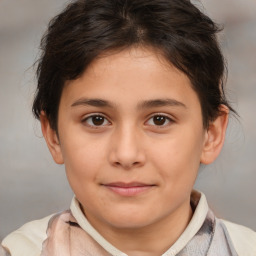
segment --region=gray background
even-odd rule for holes
[[[11,231],[30,220],[41,218],[57,211],[68,208],[72,197],[72,193],[67,183],[63,166],[58,166],[54,164],[43,140],[38,122],[33,119],[30,109],[35,85],[35,71],[32,65],[38,56],[39,40],[50,18],[63,8],[66,1],[62,0],[0,0],[0,240]],[[240,122],[233,118],[231,119],[225,146],[219,158],[213,165],[201,168],[196,187],[206,194],[211,206],[219,216],[250,227],[256,230],[256,117],[255,112],[256,104],[256,0],[203,0],[205,10],[214,20],[225,24],[225,30],[220,35],[220,39],[224,52],[229,64],[228,95],[241,117]],[[202,7],[198,1],[194,0],[198,6]]]

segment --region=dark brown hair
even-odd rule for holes
[[[68,5],[65,10],[52,20],[41,42],[42,55],[38,62],[37,74],[38,84],[33,106],[33,112],[36,118],[40,117],[41,111],[44,111],[50,123],[51,127],[57,131],[58,109],[61,96],[65,81],[76,79],[81,75],[94,59],[108,51],[124,49],[135,46],[149,46],[159,51],[165,59],[187,75],[190,79],[193,88],[197,94],[201,103],[203,123],[205,127],[220,114],[219,108],[222,103],[234,111],[227,102],[223,88],[223,79],[225,71],[224,60],[215,35],[219,30],[217,25],[197,8],[188,0],[77,0]]]

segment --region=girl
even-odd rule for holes
[[[52,20],[42,41],[43,52],[38,67],[38,86],[33,106],[34,115],[40,120],[43,134],[54,161],[59,164],[65,164],[67,178],[75,195],[68,210],[25,225],[5,238],[2,243],[2,254],[15,256],[40,255],[44,256],[89,255],[125,255],[138,256],[180,255],[201,256],[256,255],[256,233],[249,229],[217,218],[208,207],[205,195],[192,189],[201,163],[210,164],[217,158],[223,145],[230,112],[234,112],[227,101],[223,87],[224,61],[216,39],[218,28],[214,23],[187,0],[78,0],[73,2],[60,14]]]

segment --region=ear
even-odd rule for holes
[[[57,164],[63,164],[64,162],[63,158],[60,144],[58,136],[56,131],[51,128],[49,121],[44,112],[42,111],[40,115],[40,119],[42,132],[48,147],[51,154],[54,160]]]
[[[220,153],[224,143],[226,130],[226,128],[227,130],[229,109],[224,105],[220,105],[220,114],[215,120],[210,123],[205,135],[204,147],[202,152],[200,161],[204,164],[209,164],[213,162],[218,156]]]

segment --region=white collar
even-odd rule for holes
[[[191,196],[191,201],[197,204],[193,215],[191,220],[188,225],[184,231],[178,239],[162,256],[174,256],[183,249],[186,245],[195,235],[199,230],[204,222],[208,211],[208,206],[205,195],[202,192],[192,191]],[[80,207],[79,201],[74,197],[72,200],[70,209],[73,215],[82,229],[83,229],[93,238],[108,252],[114,256],[129,256],[116,248],[111,244],[92,226],[84,215]]]

